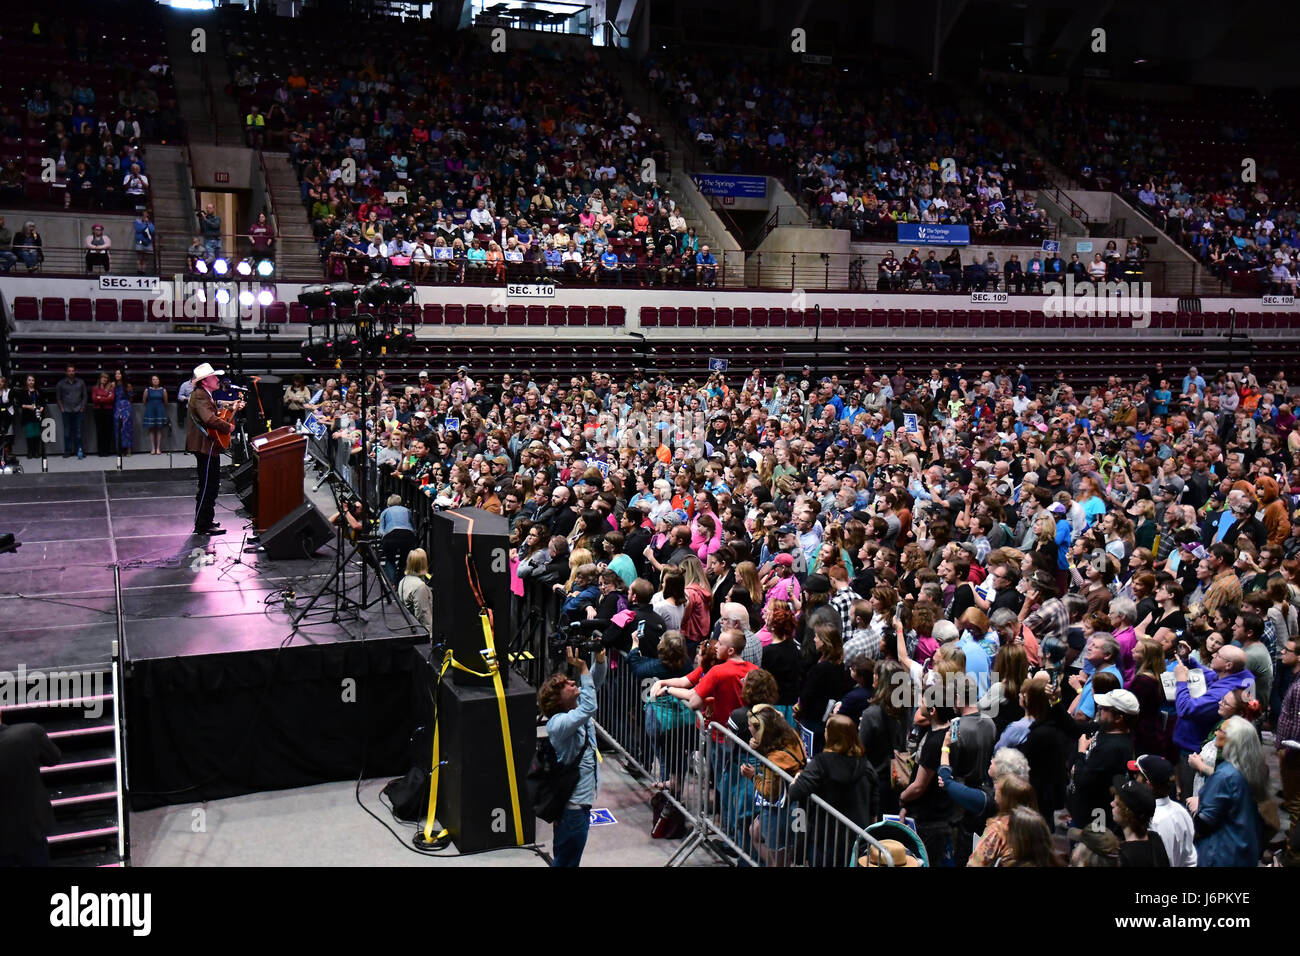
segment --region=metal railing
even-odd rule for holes
[[[37,249],[22,247],[0,250],[0,259],[7,261],[6,253],[11,253],[16,259],[8,268],[8,275],[83,276],[95,274],[135,275],[139,269],[138,257],[144,255],[146,271],[154,276],[159,274],[159,246],[155,240],[153,251],[139,254],[129,245],[115,246],[107,251],[109,266],[106,270],[97,260],[92,260],[93,269],[88,267],[86,246],[57,246],[44,244]]]
[[[1087,228],[1090,220],[1085,210],[1079,206],[1057,185],[1046,185],[1038,188],[1038,192],[1046,193],[1058,206],[1066,210],[1072,218],[1076,219]]]
[[[615,651],[604,683],[597,695],[596,727],[601,739],[618,753],[627,768],[678,812],[689,831],[667,865],[679,866],[703,846],[727,860],[753,866],[852,867],[868,846],[881,846],[868,831],[814,793],[795,803],[786,791],[794,779],[721,724],[703,721],[682,702],[666,694],[651,699],[655,659]]]

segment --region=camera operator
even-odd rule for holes
[[[607,669],[606,653],[603,649],[595,655],[594,673],[589,670],[587,662],[574,647],[566,650],[566,661],[579,677],[576,682],[564,671],[552,675],[542,685],[538,694],[538,709],[547,720],[547,734],[561,764],[579,763],[578,781],[563,813],[553,826],[553,867],[578,867],[586,844],[590,825],[590,811],[597,793],[597,741],[592,719],[597,711],[596,694],[603,682]]]

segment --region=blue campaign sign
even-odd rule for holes
[[[742,198],[765,198],[767,194],[767,178],[763,176],[753,176],[707,173],[709,174],[696,174],[692,177],[701,193],[707,196]]]
[[[897,242],[902,243],[914,243],[924,245],[933,245],[950,246],[969,245],[970,240],[969,226],[963,225],[906,223],[897,223]]]
[[[609,462],[601,460],[599,460],[594,463],[602,475],[602,476],[607,478],[609,474]]]
[[[594,826],[614,824],[617,822],[610,810],[603,808],[594,808],[589,811],[590,826]]]
[[[717,358],[710,358],[708,364],[708,369],[712,372],[726,372],[728,368],[728,360]]]
[[[1042,251],[1050,253],[1059,253],[1060,248],[1060,244],[1058,240],[1042,240]]]
[[[303,427],[318,440],[323,440],[327,433],[327,426],[316,418],[313,412],[303,422]]]
[[[459,419],[451,418],[446,418],[444,427],[447,432],[459,431],[460,423]]]

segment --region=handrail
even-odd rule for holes
[[[130,860],[129,819],[126,797],[127,780],[126,773],[125,721],[120,710],[124,694],[124,676],[121,662],[126,659],[127,652],[120,564],[114,563],[113,568],[117,639],[113,642],[111,670],[113,686],[113,715],[115,762],[118,859],[125,866]]]
[[[1088,214],[1069,197],[1064,192],[1057,184],[1049,187],[1039,187],[1039,192],[1045,192],[1059,205],[1065,207],[1071,216],[1081,222],[1085,227],[1089,225],[1090,221]]]
[[[274,233],[272,255],[276,262],[280,261],[280,247],[281,239],[277,216],[275,211],[272,188],[264,157],[264,152],[260,147],[256,152],[261,175],[264,186],[266,211]]]

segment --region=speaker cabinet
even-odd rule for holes
[[[261,543],[267,556],[274,559],[311,558],[317,550],[333,537],[333,529],[328,520],[309,502],[304,502],[279,521],[261,533]]]
[[[485,645],[479,613],[479,601],[472,585],[467,563],[472,567],[485,604],[491,610],[494,622],[494,645],[501,659],[512,639],[509,580],[509,549],[507,523],[504,517],[477,508],[434,512],[431,531],[433,553],[429,555],[434,590],[434,643],[450,647],[457,660],[476,670],[483,670]],[[452,669],[452,680],[458,684],[473,686],[490,685],[491,681]]]
[[[460,686],[444,680],[439,691],[440,760],[445,762],[439,773],[437,811],[438,821],[448,829],[459,851],[465,853],[531,843],[535,840],[535,822],[525,783],[536,745],[537,732],[535,691],[517,676],[506,689],[506,708],[523,832],[522,839],[517,838],[499,707],[493,687]]]

